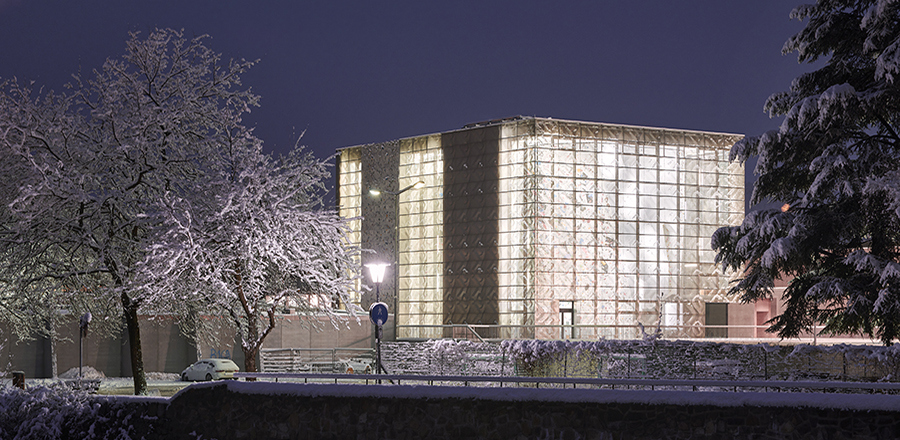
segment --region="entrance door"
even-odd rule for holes
[[[708,338],[728,338],[728,333],[727,329],[728,321],[728,303],[706,303],[705,322],[706,327],[705,332],[705,336]]]
[[[575,339],[574,316],[574,301],[560,301],[559,306],[561,329],[560,339]]]

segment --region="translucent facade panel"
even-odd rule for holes
[[[400,254],[398,311],[397,322],[399,326],[398,338],[442,338],[441,328],[443,313],[443,189],[443,159],[439,136],[425,136],[400,141],[399,188],[414,187],[399,194],[398,206],[400,242],[399,249]],[[418,182],[425,183],[420,189],[413,186]]]
[[[340,216],[345,219],[350,219],[348,223],[350,231],[347,236],[348,241],[346,245],[353,247],[359,247],[361,243],[361,221],[362,167],[361,152],[359,148],[351,148],[340,151],[340,159],[339,180],[338,184],[340,189],[338,201],[338,211]],[[357,279],[355,287],[355,297],[349,299],[354,303],[360,303],[359,293],[362,281]],[[359,264],[359,256],[357,255],[355,263]]]
[[[554,238],[552,232],[553,177],[555,172],[549,150],[536,148],[534,138],[526,131],[520,132],[514,126],[502,128],[498,161],[500,165],[498,188],[500,203],[498,216],[499,228],[498,252],[500,256],[499,273],[499,302],[506,307],[501,307],[498,322],[503,328],[506,337],[530,338],[540,333],[534,331],[535,312],[534,292],[537,284],[535,256],[538,252],[552,255]],[[543,217],[536,210],[536,201],[539,197],[543,202],[542,207]],[[547,273],[553,270],[553,264],[541,269]],[[552,263],[552,257],[547,257],[541,262]],[[571,172],[575,174],[574,163]]]
[[[572,305],[576,337],[636,337],[636,323],[650,326],[672,324],[667,334],[693,337],[700,308],[690,305],[727,291],[727,278],[717,274],[708,242],[716,227],[739,223],[743,211],[743,169],[727,162],[727,156],[710,147],[709,139],[696,133],[609,126],[578,130],[563,129],[564,123],[538,125],[534,131],[506,130],[500,145],[504,179],[517,176],[516,185],[525,189],[525,197],[514,197],[512,181],[500,182],[502,205],[522,207],[516,210],[500,208],[501,246],[524,248],[521,254],[535,271],[524,275],[530,282],[514,286],[501,283],[502,298],[509,303],[524,302],[517,310],[529,310],[528,302],[533,303],[535,336],[551,338],[574,335],[552,327],[561,324],[560,304]],[[526,315],[510,313],[512,306],[501,312],[501,325],[526,323]],[[562,132],[590,133],[595,138],[560,138]],[[503,226],[533,224],[535,229],[510,231]],[[738,137],[731,137],[720,144],[730,146]],[[500,250],[501,259],[513,252]]]
[[[457,184],[459,192],[473,189],[444,179],[444,148],[468,148],[486,143],[477,130],[446,133],[460,142],[441,147],[441,135],[419,137],[400,141],[399,188],[423,181],[426,187],[401,193],[398,203],[400,249],[399,338],[444,337],[439,328],[447,300],[443,286],[453,277],[447,273],[451,250],[444,256],[444,236],[454,236],[443,222],[481,222],[496,220],[496,231],[483,254],[496,256],[496,286],[480,286],[496,290],[498,338],[639,338],[638,323],[651,329],[660,324],[668,337],[702,337],[704,302],[734,301],[727,295],[730,274],[722,274],[709,247],[710,236],[720,226],[739,224],[743,216],[743,166],[728,162],[728,150],[739,136],[527,118],[499,123],[498,155],[490,175],[473,171],[472,180],[498,194],[490,212],[466,212],[469,217],[457,219],[450,204],[444,205],[445,189]],[[354,165],[350,148],[340,167],[340,214],[360,216],[359,164]],[[465,165],[471,154],[448,149],[447,167],[459,156]]]

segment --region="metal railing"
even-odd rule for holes
[[[444,338],[463,339],[482,342],[509,339],[545,339],[596,340],[600,338],[625,339],[639,338],[646,334],[653,334],[658,330],[661,336],[666,338],[716,340],[730,339],[735,340],[779,341],[777,334],[765,332],[769,325],[668,325],[654,326],[625,325],[573,324],[569,325],[551,324],[417,324],[413,325],[402,324],[396,326],[398,340],[410,340]],[[834,340],[845,340],[869,343],[879,343],[869,337],[854,336],[835,337],[827,336],[818,336],[812,331],[791,340],[799,342],[810,342]],[[823,327],[815,327],[816,332]]]
[[[670,390],[705,392],[799,392],[844,393],[856,392],[892,394],[900,394],[900,383],[864,382],[842,382],[722,380],[612,379],[599,378],[492,376],[391,375],[357,374],[274,373],[235,373],[235,378],[281,382],[369,384],[420,385],[510,387],[592,389],[649,390],[657,391]]]
[[[284,348],[280,349],[260,349],[260,369],[265,372],[274,372],[278,373],[291,372],[322,373],[343,373],[349,370],[356,371],[365,371],[368,366],[370,372],[374,367],[375,354],[373,349],[344,348]]]

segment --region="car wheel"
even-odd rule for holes
[[[212,378],[211,374],[207,373],[206,376],[206,380],[211,382]]]
[[[189,381],[188,377],[186,373],[183,373],[181,377],[181,380],[184,381]]]

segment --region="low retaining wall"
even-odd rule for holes
[[[215,335],[214,341],[196,346],[183,335],[172,318],[163,316],[153,317],[142,315],[140,319],[141,341],[145,371],[178,373],[201,357],[230,358],[243,368],[244,356],[239,343],[232,331],[222,330]],[[373,348],[374,344],[372,325],[368,319],[355,320],[348,317],[346,326],[342,324],[336,329],[327,317],[299,315],[280,315],[275,316],[279,323],[266,338],[262,348],[302,347],[311,348]],[[131,376],[130,351],[127,334],[104,337],[98,333],[91,333],[83,342],[83,365],[92,367],[110,377]],[[29,341],[16,340],[12,338],[6,343],[0,338],[0,369],[25,371],[26,378],[52,378],[50,341],[44,337]],[[59,340],[56,346],[59,375],[79,365],[78,315],[57,329]],[[0,325],[0,334],[11,335],[11,330]]]
[[[841,438],[870,439],[900,438],[900,396],[799,393],[735,393],[502,388],[484,388],[372,385],[296,384],[257,382],[219,382],[192,385],[171,398],[152,435],[174,439],[302,439],[315,438],[412,439],[509,438],[584,439],[789,439],[800,438],[837,439]]]

